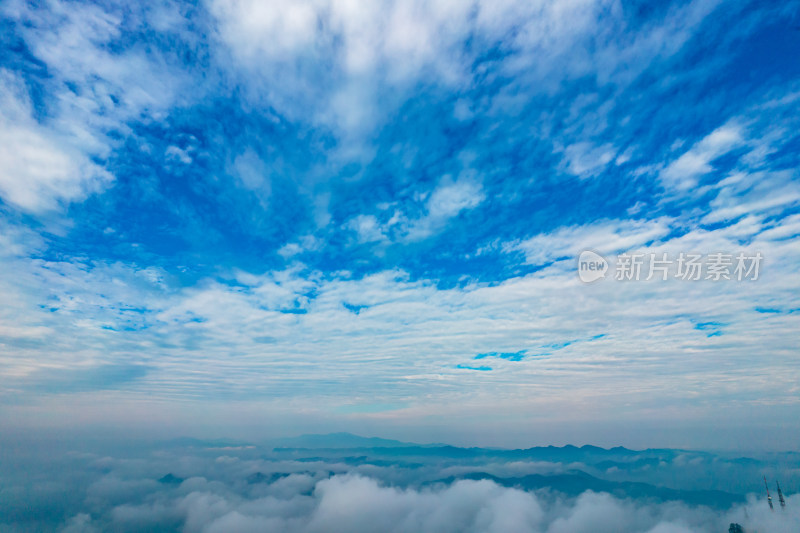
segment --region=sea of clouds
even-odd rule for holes
[[[618,532],[667,533],[726,532],[730,523],[741,523],[747,532],[796,532],[800,524],[800,496],[786,486],[786,508],[781,510],[774,492],[776,510],[770,511],[763,495],[755,492],[728,508],[697,505],[684,501],[634,497],[590,490],[567,494],[546,487],[535,490],[503,485],[494,474],[517,475],[534,473],[556,475],[579,468],[596,473],[591,465],[487,459],[484,464],[441,455],[441,450],[429,456],[400,453],[393,459],[384,448],[378,457],[368,449],[327,454],[317,450],[286,450],[239,445],[176,446],[116,449],[113,454],[53,451],[44,445],[27,449],[6,447],[0,484],[0,531],[125,532],[163,531],[236,533],[241,532],[539,532],[543,533]],[[652,477],[668,477],[686,464],[685,455],[678,455]],[[737,463],[714,460],[720,472]],[[463,475],[492,471],[485,480]]]

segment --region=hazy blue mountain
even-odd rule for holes
[[[270,440],[268,444],[276,448],[324,449],[342,449],[377,448],[419,447],[419,444],[375,437],[364,437],[344,432],[326,434],[306,434],[302,436]]]
[[[659,501],[681,501],[695,505],[703,505],[714,508],[725,509],[746,500],[743,495],[714,490],[680,490],[637,482],[617,482],[600,479],[581,471],[572,471],[568,473],[556,475],[530,475],[522,477],[503,478],[484,473],[473,473],[462,476],[448,478],[438,481],[449,484],[458,479],[471,479],[475,480],[486,479],[507,487],[528,490],[548,489],[571,496],[576,496],[588,490],[596,492],[606,492],[618,497]]]

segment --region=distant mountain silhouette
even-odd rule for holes
[[[404,457],[427,457],[470,458],[495,457],[510,460],[524,459],[557,462],[590,461],[597,462],[606,459],[654,455],[675,455],[679,450],[647,450],[640,452],[618,447],[609,450],[594,446],[586,446],[578,447],[571,445],[560,447],[551,446],[523,449],[467,448],[439,444],[421,445],[391,441],[393,446],[377,445],[368,445],[367,442],[382,441],[386,439],[370,439],[347,434],[350,437],[336,441],[327,441],[325,435],[314,435],[307,441],[303,436],[294,441],[298,444],[311,442],[317,446],[290,446],[276,447],[275,451],[294,452],[309,450],[331,453],[347,453],[355,456],[363,454],[371,456]]]
[[[449,484],[460,479],[482,480],[486,479],[507,487],[515,487],[529,490],[548,489],[571,496],[576,496],[588,490],[596,492],[606,492],[621,498],[652,499],[658,501],[671,501],[678,500],[695,505],[703,505],[715,508],[726,509],[737,503],[742,503],[746,500],[743,495],[711,490],[679,490],[637,482],[617,482],[600,479],[578,470],[562,474],[550,475],[531,475],[520,477],[500,477],[484,473],[472,473],[447,478],[437,481]]]
[[[169,473],[164,476],[158,480],[159,483],[171,485],[178,485],[182,483],[184,479],[176,476],[171,473]]]
[[[423,445],[375,437],[364,437],[345,432],[325,434],[308,434],[294,437],[271,440],[270,442],[275,448],[323,449],[336,449],[369,448],[379,447],[386,448],[411,447],[419,447]]]
[[[246,480],[248,484],[252,484],[265,483],[269,484],[289,476],[292,474],[288,473],[276,473],[265,474],[261,472],[257,472],[247,476]]]
[[[238,447],[253,445],[245,441],[241,441],[228,439],[201,439],[189,437],[180,437],[161,442],[162,445],[169,446],[173,446],[191,448],[215,448]]]

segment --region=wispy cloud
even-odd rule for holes
[[[70,202],[83,200],[91,193],[99,192],[109,185],[114,178],[106,169],[91,160],[93,150],[85,148],[86,139],[78,137],[56,124],[54,128],[39,123],[33,116],[33,106],[27,94],[24,82],[8,71],[0,71],[0,92],[4,93],[0,105],[0,157],[0,193],[5,201],[29,212],[40,213],[54,210]]]
[[[14,1],[4,4],[0,88],[0,292],[0,372],[11,378],[1,391],[3,416],[21,425],[79,412],[88,420],[141,415],[137,402],[162,402],[164,417],[177,416],[201,400],[220,424],[228,401],[240,402],[242,418],[256,419],[261,408],[287,419],[414,426],[435,418],[453,430],[468,431],[475,419],[513,431],[532,418],[558,431],[558,420],[576,421],[591,434],[590,421],[663,420],[694,429],[713,419],[752,425],[797,419],[795,345],[800,194],[798,176],[797,63],[788,52],[754,55],[761,45],[786,51],[788,7],[696,0],[641,8],[603,0],[560,2],[271,2],[248,1],[136,5],[57,0],[37,5]],[[576,257],[586,249],[613,257],[616,253],[761,252],[763,276],[756,283],[604,282],[584,286],[576,276]],[[347,406],[371,403],[399,409],[356,413]]]

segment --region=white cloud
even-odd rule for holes
[[[509,54],[496,64],[497,72],[515,80],[508,88],[508,98],[498,94],[489,104],[495,109],[517,105],[536,95],[551,95],[563,81],[594,75],[600,84],[628,85],[655,61],[678,53],[697,27],[716,7],[717,1],[696,1],[669,12],[668,16],[632,35],[619,4],[606,0],[571,0],[556,3],[476,0],[461,2],[442,0],[431,2],[385,0],[367,4],[350,1],[313,0],[271,2],[268,7],[254,0],[210,0],[209,5],[219,24],[220,55],[233,57],[230,65],[239,76],[252,99],[291,117],[304,119],[332,130],[337,135],[342,157],[369,159],[374,153],[370,146],[377,131],[395,114],[417,83],[466,91],[486,72],[473,69],[480,58],[466,43],[472,41],[491,47],[499,45]],[[570,157],[578,174],[593,173],[608,162],[608,148],[595,153],[583,151],[585,158]],[[600,145],[605,114],[599,113],[594,131],[585,130],[583,137],[563,140],[562,145],[590,142]],[[457,116],[466,116],[462,105]]]
[[[422,217],[409,221],[403,236],[405,240],[414,241],[426,238],[443,228],[451,218],[458,216],[461,212],[475,208],[483,202],[485,198],[481,183],[468,177],[463,177],[456,182],[446,177],[439,184],[430,194],[426,203],[426,212]]]
[[[111,529],[121,531],[178,527],[189,533],[246,533],[268,530],[304,533],[343,532],[354,533],[380,531],[390,533],[464,532],[483,533],[525,532],[532,533],[713,533],[736,521],[749,529],[789,533],[797,517],[797,495],[788,495],[786,510],[770,512],[763,500],[752,498],[725,511],[673,501],[659,502],[619,498],[607,493],[587,491],[572,499],[548,490],[532,492],[502,486],[490,480],[460,480],[419,485],[428,478],[439,479],[444,474],[428,461],[414,472],[399,464],[389,469],[375,466],[347,467],[341,463],[320,461],[300,463],[284,460],[276,462],[229,457],[230,461],[209,466],[208,460],[197,456],[174,457],[168,452],[158,459],[120,460],[107,457],[93,466],[114,472],[98,480],[99,474],[89,471],[91,499],[79,507],[89,507],[93,513],[80,512],[69,518],[61,531],[74,532]],[[160,485],[147,478],[166,466],[167,458],[173,459],[171,467],[194,473],[177,487]],[[243,484],[241,480],[256,469],[307,469],[305,474],[293,474],[269,483]],[[398,476],[405,481],[395,485],[380,478]],[[371,467],[373,476],[357,472]]]
[[[569,145],[564,151],[566,162],[566,170],[575,175],[583,178],[590,177],[599,173],[614,159],[616,152],[611,144],[606,144],[599,146],[594,146],[590,143],[584,142]]]
[[[166,157],[169,159],[175,159],[186,165],[191,164],[193,160],[191,156],[189,155],[189,151],[178,147],[173,145],[168,147],[165,152]]]
[[[446,417],[448,431],[480,420],[499,431],[485,434],[507,444],[515,432],[492,414],[499,409],[514,420],[533,418],[544,428],[555,419],[589,423],[605,419],[623,409],[627,419],[666,420],[678,426],[711,419],[723,425],[736,412],[736,426],[782,417],[780,410],[763,412],[760,403],[764,397],[794,410],[797,403],[794,375],[796,315],[791,295],[798,292],[797,248],[776,223],[752,217],[728,228],[680,230],[680,221],[618,222],[564,229],[510,245],[508,249],[522,251],[529,263],[545,267],[535,273],[495,283],[441,289],[432,280],[411,280],[404,272],[388,271],[356,279],[345,273],[324,275],[301,267],[258,274],[238,272],[182,288],[162,273],[125,264],[41,262],[18,257],[7,260],[0,287],[10,303],[5,310],[18,329],[6,331],[0,359],[4,372],[35,382],[37,372],[49,367],[97,366],[122,361],[146,362],[152,370],[127,387],[124,397],[108,391],[74,397],[37,395],[36,402],[72,421],[75,416],[104,419],[106,406],[135,417],[133,401],[178,398],[200,394],[211,398],[242,395],[240,419],[247,420],[246,398],[256,398],[273,413],[292,412],[406,424],[427,416]],[[573,258],[585,247],[612,254],[633,249],[652,252],[759,250],[765,259],[759,282],[601,282],[589,286],[579,283]],[[466,372],[455,367],[470,363],[477,353],[524,350],[531,356],[520,362],[491,359],[492,372]],[[359,401],[402,406],[387,413],[337,415],[337,407]],[[451,213],[469,202],[451,190],[441,211]],[[723,335],[713,336],[695,326],[702,322],[718,322]],[[3,409],[34,420],[38,415],[23,405]],[[227,424],[219,415],[207,416],[208,423]],[[639,432],[636,443],[651,444],[645,433]],[[757,313],[757,306],[788,312]],[[551,393],[555,390],[571,390],[569,397]],[[770,358],[750,357],[768,350]],[[44,335],[44,331],[60,331],[60,336]],[[38,306],[45,301],[54,311]]]
[[[703,219],[703,223],[713,223],[725,221],[730,221],[745,215],[754,216],[780,215],[783,210],[800,204],[800,186],[795,171],[791,170],[773,172],[756,172],[751,174],[743,172],[734,173],[716,184],[717,195],[710,203],[711,210]]]
[[[455,216],[464,210],[473,208],[479,205],[484,199],[484,195],[480,184],[466,179],[456,182],[450,182],[446,181],[440,184],[432,193],[428,202],[428,215],[433,218],[449,218]]]
[[[315,251],[320,249],[324,245],[323,241],[311,235],[305,235],[296,242],[291,242],[286,244],[279,249],[278,252],[284,259],[288,259],[304,252]]]
[[[485,200],[485,194],[479,181],[470,177],[463,177],[456,181],[446,175],[432,191],[417,195],[416,202],[409,202],[408,211],[416,207],[418,212],[413,215],[405,211],[395,210],[390,218],[383,223],[374,215],[359,215],[348,221],[344,227],[357,232],[359,243],[374,242],[411,242],[423,240],[441,231],[451,219],[463,212],[475,208]]]
[[[270,447],[281,439],[254,446],[215,446],[208,442],[163,441],[156,443],[116,439],[101,443],[83,441],[52,443],[44,449],[26,444],[41,439],[41,432],[22,437],[4,433],[13,467],[4,469],[4,497],[1,503],[4,530],[105,531],[179,530],[190,532],[290,531],[299,533],[380,531],[395,532],[521,532],[542,533],[614,531],[624,533],[677,532],[716,532],[735,521],[748,531],[793,532],[800,513],[800,496],[787,489],[798,472],[782,472],[787,507],[770,512],[763,495],[763,485],[753,485],[764,467],[771,483],[780,463],[792,464],[792,452],[750,456],[752,464],[744,464],[738,455],[668,450],[586,452],[576,449],[551,450],[563,456],[584,457],[588,463],[540,462],[521,466],[501,450],[461,450],[453,454],[441,448],[415,453],[412,464],[406,451],[366,450],[354,465],[346,450],[273,451]],[[708,507],[691,503],[701,495],[692,491],[721,489],[735,493],[758,491],[728,508],[722,508],[725,497]],[[529,480],[518,479],[528,473],[572,479],[576,484],[563,494],[555,487],[524,491]],[[596,476],[608,482],[637,481],[637,485],[619,486],[617,495],[581,490],[581,479],[591,484]],[[635,496],[647,486],[676,489],[675,498],[668,501]],[[608,461],[620,464],[614,478],[601,476],[595,469]],[[500,481],[462,479],[488,471],[504,479]],[[156,481],[169,472],[175,477],[175,484]],[[532,458],[550,450],[529,450]],[[533,478],[534,486],[549,480]],[[63,450],[95,450],[90,453]]]
[[[697,143],[693,147],[667,166],[660,174],[661,182],[668,188],[684,192],[695,186],[699,177],[715,169],[710,165],[713,160],[744,144],[743,132],[742,127],[734,123],[729,123],[718,128]]]
[[[99,532],[99,529],[91,524],[92,518],[90,514],[86,513],[79,513],[68,520],[64,527],[60,529],[60,533],[90,533]]]
[[[112,6],[105,7],[89,4],[51,0],[44,6],[27,5],[21,2],[13,2],[17,7],[8,11],[19,24],[22,35],[35,57],[47,64],[53,75],[50,88],[57,97],[57,105],[53,110],[63,122],[63,127],[78,137],[85,135],[97,138],[97,129],[118,127],[121,120],[140,117],[143,113],[157,117],[174,103],[183,89],[190,86],[172,59],[162,56],[155,50],[148,51],[135,47],[114,53],[109,45],[115,43],[122,33],[122,19]],[[189,94],[199,97],[200,88],[195,85]],[[137,23],[136,14],[131,11],[129,23]]]
[[[256,193],[262,204],[268,200],[271,193],[272,186],[270,172],[267,166],[258,154],[253,149],[249,148],[236,156],[228,171],[234,176],[242,187]]]
[[[47,65],[48,77],[42,81],[48,98],[34,116],[26,84],[6,71],[0,72],[0,193],[6,201],[26,211],[38,214],[56,210],[106,188],[115,179],[103,166],[115,143],[109,135],[113,131],[124,134],[128,130],[127,121],[145,116],[158,119],[177,100],[181,86],[188,86],[182,73],[156,52],[148,52],[136,47],[113,53],[109,45],[120,37],[122,20],[101,6],[54,0],[40,6],[13,1],[3,5],[2,13],[12,20],[33,57]],[[172,146],[166,154],[187,163],[188,154]]]
[[[236,44],[237,52],[258,61],[265,56],[280,59],[289,54],[301,53],[314,43],[319,22],[317,8],[321,4],[316,2],[275,2],[268,4],[245,0],[239,0],[230,2],[216,2],[211,4],[213,12],[222,20],[222,32],[225,39]]]
[[[347,226],[351,229],[357,232],[359,243],[378,242],[386,240],[387,238],[379,222],[375,216],[362,214],[349,221]]]
[[[715,195],[702,219],[702,223],[716,223],[733,220],[746,214],[757,216],[770,216],[781,215],[782,211],[797,205],[800,200],[800,189],[797,184],[796,171],[791,162],[769,160],[796,137],[792,132],[797,130],[798,120],[786,107],[786,113],[778,113],[776,118],[765,119],[763,113],[765,109],[773,110],[793,105],[791,99],[768,100],[753,105],[714,130],[661,170],[659,177],[668,194],[667,199],[678,199],[695,192],[700,177],[713,172],[721,173],[713,165],[714,159],[740,151],[728,165],[730,169],[699,191]]]
[[[647,220],[614,220],[600,221],[582,226],[564,226],[550,233],[539,234],[525,240],[506,243],[503,247],[506,252],[520,251],[525,254],[526,262],[535,265],[544,265],[551,262],[566,259],[573,262],[582,250],[597,250],[601,255],[637,249],[652,241],[659,241],[668,235],[673,221],[667,218]]]
[[[113,175],[92,161],[77,139],[72,136],[41,124],[33,118],[31,104],[24,92],[24,85],[7,72],[3,70],[0,74],[0,92],[4,96],[0,100],[0,193],[4,200],[26,211],[40,213],[57,209],[61,204],[82,200],[92,193],[102,190],[113,180]]]

